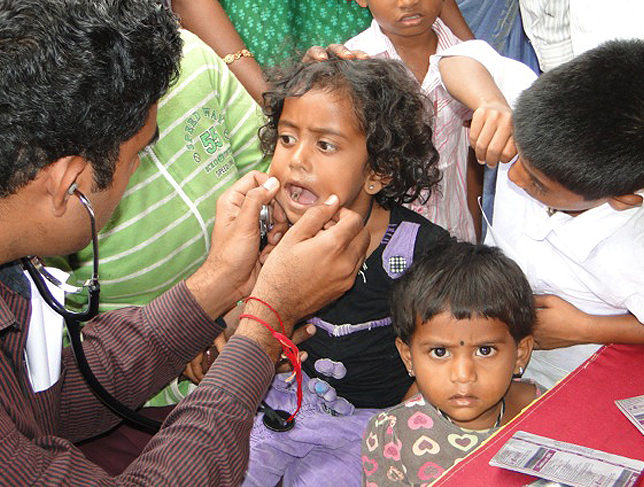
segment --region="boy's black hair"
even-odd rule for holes
[[[644,40],[630,40],[608,42],[539,77],[533,85],[520,95],[514,115],[515,139],[521,154],[537,169],[569,190],[583,196],[587,201],[633,193],[644,188]]]
[[[510,333],[516,342],[531,334],[535,317],[534,300],[531,288],[520,268],[498,248],[464,242],[449,241],[432,247],[413,263],[408,270],[394,285],[392,297],[392,319],[395,332],[407,345],[411,345],[411,339],[417,327],[443,312],[448,312],[456,319],[469,319],[473,317],[480,317],[497,319],[507,324]]]
[[[320,90],[348,97],[354,109],[354,114],[365,136],[370,166],[374,173],[392,179],[374,198],[384,208],[416,200],[424,188],[426,197],[440,180],[440,173],[438,169],[438,154],[432,142],[431,109],[417,82],[413,79],[403,64],[397,61],[378,59],[356,60],[343,60],[331,54],[328,61],[304,63],[299,63],[282,72],[274,71],[270,91],[264,94],[264,109],[269,121],[259,130],[262,147],[266,155],[273,155],[277,140],[277,127],[286,98],[301,96],[311,90]]]
[[[165,93],[171,81],[177,75],[182,46],[175,16],[152,0],[0,0],[0,129],[0,199],[13,194],[33,179],[40,170],[63,156],[78,155],[89,161],[94,169],[96,190],[110,186],[121,145],[135,135],[145,124],[150,107]]]

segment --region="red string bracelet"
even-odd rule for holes
[[[297,408],[286,421],[289,422],[293,420],[301,407],[303,397],[302,382],[302,369],[299,351],[298,347],[284,334],[274,330],[272,326],[262,319],[256,316],[249,314],[242,314],[239,318],[240,320],[244,318],[250,319],[259,323],[266,327],[271,333],[281,344],[284,354],[293,366],[296,375],[297,387]],[[273,310],[278,317],[281,326],[284,331],[284,327],[276,311],[267,304],[256,298],[247,298],[247,300],[254,299],[264,304]]]
[[[247,303],[252,300],[261,303],[272,311],[276,317],[281,328],[283,334],[286,334],[285,330],[284,325],[279,314],[271,305],[259,298],[252,296],[248,296],[244,301]]]

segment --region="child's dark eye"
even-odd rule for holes
[[[291,145],[293,144],[295,140],[293,136],[284,134],[280,134],[278,137],[279,140],[282,145],[287,145],[285,146]]]
[[[436,358],[443,358],[447,356],[448,356],[448,352],[446,348],[440,347],[435,347],[437,348],[432,348],[429,353],[431,357],[432,356]]]
[[[318,147],[324,152],[334,152],[337,148],[336,146],[328,142],[324,141],[319,141],[318,143]]]
[[[493,355],[496,351],[494,347],[490,346],[480,346],[482,347],[478,347],[477,354],[477,355],[482,356],[488,356]]]

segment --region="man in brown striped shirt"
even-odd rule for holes
[[[149,0],[0,0],[0,137],[0,448],[0,485],[46,484],[235,485],[241,480],[248,453],[248,437],[254,413],[271,380],[281,346],[258,322],[244,319],[196,391],[176,407],[142,453],[119,477],[113,478],[87,460],[71,443],[104,432],[119,421],[97,400],[84,381],[68,348],[61,351],[60,333],[46,337],[47,324],[38,315],[48,316],[33,286],[14,262],[27,255],[65,255],[86,246],[91,236],[87,213],[77,197],[79,190],[92,203],[99,228],[107,222],[139,161],[137,153],[156,137],[156,103],[175,73],[181,49],[175,18]],[[107,389],[128,406],[135,408],[172,378],[222,330],[212,321],[248,294],[274,305],[290,335],[294,322],[335,298],[352,285],[369,240],[357,214],[339,209],[337,197],[311,209],[272,250],[262,267],[259,263],[257,221],[261,205],[269,202],[278,189],[277,181],[259,173],[249,173],[219,199],[210,255],[202,267],[191,277],[145,307],[124,309],[97,317],[83,329],[83,347],[94,373]],[[244,310],[277,327],[275,315],[263,304],[251,300]],[[40,365],[51,366],[45,387],[33,377]],[[269,249],[280,239],[275,230]],[[44,332],[43,339],[35,336],[36,329]]]

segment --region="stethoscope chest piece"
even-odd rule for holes
[[[295,420],[288,421],[288,418],[292,415],[286,411],[282,410],[273,410],[271,415],[264,412],[263,421],[264,425],[270,430],[277,432],[285,432],[291,430],[295,425]]]

